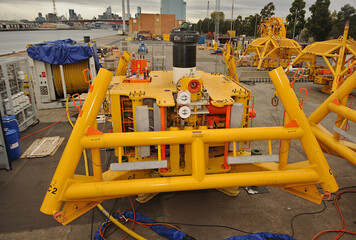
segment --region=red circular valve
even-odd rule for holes
[[[201,84],[198,80],[194,79],[195,80],[191,80],[188,85],[188,88],[189,92],[194,93],[196,93],[200,91],[201,89]]]

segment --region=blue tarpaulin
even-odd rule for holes
[[[167,238],[167,239],[174,240],[178,240],[195,239],[178,230],[174,229],[168,229],[166,228],[162,225],[156,224],[158,225],[150,225],[148,226],[158,234]],[[156,222],[152,219],[148,217],[136,212],[135,214],[136,218],[136,221],[144,223],[154,223]],[[100,226],[97,232],[95,233],[94,240],[101,240],[100,231],[101,231],[106,227],[107,221],[110,219],[106,219],[104,224],[100,225]],[[135,219],[134,218],[133,212],[129,211],[124,211],[122,214],[127,218]],[[114,218],[119,219],[122,215],[118,213],[113,215]]]
[[[295,239],[287,235],[283,234],[276,234],[265,232],[259,232],[261,233],[256,233],[247,235],[231,237],[224,240],[295,240]]]
[[[71,39],[66,39],[64,40],[50,41],[29,46],[27,49],[27,52],[30,57],[36,60],[56,65],[62,65],[75,63],[84,60],[88,59],[93,56],[94,56],[95,63],[97,70],[100,68],[99,61],[96,49],[96,44],[92,43],[93,46],[90,46],[86,43],[78,43]]]

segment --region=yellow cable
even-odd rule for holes
[[[121,229],[136,239],[141,240],[147,240],[147,239],[139,235],[128,228],[122,224],[116,219],[109,214],[102,206],[103,205],[99,204],[97,206],[102,213],[108,218],[116,225]]]
[[[85,170],[86,176],[89,176],[89,169],[87,157],[86,151],[87,150],[83,149],[83,155],[85,166]],[[68,105],[69,101],[69,96],[67,96],[66,105],[67,116],[68,120],[72,127],[73,129],[74,127],[74,125],[70,118]]]
[[[139,235],[128,228],[122,224],[113,217],[103,208],[101,204],[98,204],[97,206],[100,211],[108,218],[118,227],[133,237],[140,240],[147,240],[147,239]],[[84,148],[83,153],[83,155],[85,163],[85,166],[86,176],[89,176],[88,162],[86,152]],[[67,116],[68,120],[72,127],[74,127],[74,125],[70,118],[68,106],[69,101],[69,97],[68,96],[66,102],[66,106]]]

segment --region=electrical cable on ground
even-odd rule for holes
[[[345,190],[340,192],[339,192],[335,195],[334,199],[334,203],[337,210],[340,216],[342,222],[342,226],[341,229],[339,229],[325,230],[318,233],[313,237],[313,240],[314,240],[327,233],[334,232],[338,232],[338,234],[334,239],[336,240],[343,236],[344,233],[355,235],[356,235],[356,232],[350,231],[346,229],[346,222],[345,220],[338,201],[340,196],[343,194],[348,193],[356,193],[356,190]]]
[[[66,117],[67,113],[67,111],[62,118],[58,121],[57,122],[50,125],[44,128],[37,131],[26,136],[19,139],[20,140],[22,140],[34,135],[47,129],[54,126],[60,122]]]
[[[349,234],[356,235],[356,232],[353,232],[346,229],[346,222],[341,211],[338,200],[339,200],[341,195],[347,193],[356,193],[356,190],[346,190],[344,189],[356,188],[356,186],[350,186],[346,187],[340,188],[338,193],[333,193],[331,194],[335,195],[334,199],[327,200],[323,200],[322,202],[324,206],[321,210],[315,212],[301,213],[296,215],[292,217],[291,222],[291,226],[292,232],[291,236],[294,237],[294,233],[293,220],[299,216],[313,214],[317,214],[321,213],[325,211],[327,207],[325,203],[325,201],[333,201],[335,206],[337,210],[340,215],[342,223],[342,227],[341,229],[337,229],[325,230],[318,233],[313,237],[313,240],[314,240],[327,233],[336,232],[340,233],[334,238],[333,239],[335,240],[340,238],[344,233]],[[340,190],[344,190],[345,191],[340,191]]]
[[[291,226],[292,234],[291,232],[291,237],[294,237],[295,232],[294,231],[293,223],[294,219],[300,216],[305,215],[309,215],[318,214],[324,212],[326,209],[326,205],[324,201],[322,201],[323,205],[323,208],[320,210],[315,212],[311,212],[301,213],[293,216],[290,222]]]
[[[110,221],[116,225],[124,231],[133,237],[139,240],[146,240],[145,238],[132,231],[132,230],[128,228],[122,224],[116,219],[112,216],[103,208],[101,204],[98,204],[97,206],[102,213],[108,218],[110,219]],[[104,237],[103,239],[105,239]]]
[[[182,225],[188,226],[201,227],[207,227],[220,228],[224,228],[237,231],[240,232],[248,234],[253,234],[253,232],[250,232],[236,228],[228,226],[222,225],[213,225],[197,224],[183,223],[167,222],[156,222],[159,224],[165,224]]]

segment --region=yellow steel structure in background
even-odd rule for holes
[[[271,31],[271,33],[275,36],[279,36],[285,38],[286,36],[286,34],[285,19],[283,19],[279,17],[270,17],[262,20],[258,32],[260,33],[261,37],[267,37],[269,34],[270,29]]]
[[[127,67],[129,63],[131,57],[131,53],[127,51],[125,51],[123,55],[120,58],[120,60],[116,71],[115,76],[125,76]]]
[[[342,130],[344,124],[347,119],[356,123],[356,111],[345,106],[347,102],[348,96],[356,87],[356,73],[354,73],[348,77],[342,85],[320,105],[308,119],[312,127],[314,133],[320,143],[323,150],[327,153],[342,157],[349,161],[351,163],[356,166],[356,143],[354,138]],[[338,115],[336,119],[334,128],[333,129],[334,134],[333,134],[323,127],[320,123],[330,112],[332,112]],[[340,133],[350,140],[353,140],[351,142],[340,140]]]
[[[231,43],[230,41],[225,44],[225,45],[223,54],[225,63],[227,68],[227,74],[237,82],[239,82],[238,75],[236,69],[235,59],[234,56],[231,55]]]
[[[286,38],[286,32],[283,20],[277,17],[272,18],[268,18],[261,24],[260,29],[261,37],[251,42],[246,49],[242,56],[245,56],[250,53],[254,53],[253,64],[259,71],[262,67],[266,69],[276,68],[280,66],[287,67],[290,63],[293,56],[297,56],[302,50],[298,42],[291,39]],[[244,58],[240,58],[239,61],[240,61]]]
[[[187,86],[190,92],[200,94],[192,104],[199,107],[193,107],[192,112],[200,115],[198,123],[192,125],[186,117],[179,120],[179,126],[175,125],[176,103],[173,97],[178,88],[172,82],[172,72],[151,72],[152,81],[148,83],[123,83],[125,77],[116,77],[111,81],[112,73],[104,69],[100,70],[87,97],[49,187],[41,207],[43,213],[53,215],[58,222],[65,225],[94,207],[103,200],[130,195],[163,192],[259,185],[273,185],[317,203],[321,203],[322,197],[315,185],[319,183],[324,191],[333,192],[338,190],[337,184],[317,141],[282,68],[279,68],[269,73],[290,120],[285,126],[271,127],[246,128],[248,123],[250,91],[226,76],[197,72],[199,77],[192,77]],[[235,143],[249,141],[289,140],[299,139],[308,160],[289,164],[286,157],[276,162],[270,161],[247,163],[242,161],[254,158],[242,149],[242,144],[236,147]],[[139,121],[133,122],[135,132],[123,132],[123,125],[121,114],[122,104],[128,105],[130,101],[132,120],[137,118],[139,109],[148,107],[148,111],[152,111],[150,104],[155,103],[153,109],[158,108],[161,120],[160,131],[140,131]],[[158,170],[144,168],[115,171],[111,168],[103,173],[101,169],[100,148],[116,147],[119,162],[114,165],[120,168],[137,164],[159,164],[167,160],[167,167]],[[114,133],[103,133],[95,129],[95,120],[106,94],[110,94],[112,103],[116,105],[112,108]],[[208,129],[204,117],[204,100],[209,92],[210,113],[216,111],[218,116],[222,108],[226,113],[225,128]],[[91,149],[93,176],[77,175],[75,171],[84,149]],[[235,104],[244,106],[242,128],[230,128],[230,110]],[[210,147],[225,149],[228,159],[236,160],[226,165],[224,157],[210,155]],[[159,152],[148,157],[141,157],[136,153],[144,146],[150,146],[151,151],[156,148]],[[127,163],[123,162],[122,153],[129,147],[136,149]],[[226,146],[230,143],[234,144],[233,152],[227,153]],[[184,80],[180,87],[180,93],[185,94]],[[258,159],[265,159],[268,155]]]
[[[293,61],[292,65],[302,62],[306,62],[307,67],[309,70],[309,74],[308,79],[317,83],[326,85],[320,90],[328,94],[334,92],[347,77],[354,72],[356,61],[356,41],[352,39],[348,39],[349,26],[349,22],[347,22],[343,34],[340,38],[321,42],[316,42],[306,47]],[[317,57],[322,57],[327,66],[321,66],[319,62],[317,62]]]

